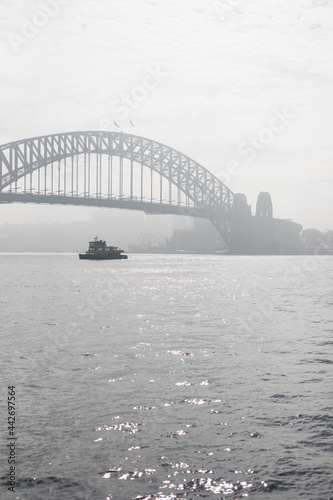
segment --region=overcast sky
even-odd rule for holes
[[[294,219],[305,227],[333,228],[332,124],[333,60],[333,2],[328,0],[22,0],[0,0],[1,119],[0,143],[51,133],[80,130],[111,129],[115,120],[124,132],[130,132],[129,119],[133,121],[132,133],[160,141],[185,153],[214,173],[235,192],[244,192],[253,208],[259,191],[269,191],[272,196],[275,216]],[[77,218],[81,208],[64,209],[11,205],[0,208],[1,222],[19,220],[39,220],[41,216],[62,217],[65,209],[70,219]]]

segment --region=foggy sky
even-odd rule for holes
[[[121,130],[157,140],[183,152],[213,172],[235,192],[244,192],[253,208],[259,191],[270,191],[274,206],[274,216],[293,219],[306,227],[333,228],[332,124],[333,30],[333,2],[325,0],[0,0],[1,115],[0,143],[51,133],[80,130]],[[7,205],[0,207],[0,222],[78,219],[87,218],[87,209],[76,208]]]

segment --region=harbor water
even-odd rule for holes
[[[128,260],[83,262],[74,254],[2,254],[0,258],[1,292],[1,471],[0,498],[7,500],[94,500],[175,499],[333,500],[332,453],[333,298],[333,256],[281,256],[129,255]],[[15,435],[9,435],[7,403],[8,387],[15,387]],[[15,442],[15,491],[8,489],[10,443]]]

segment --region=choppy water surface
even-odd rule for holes
[[[1,334],[2,400],[6,403],[6,385],[16,385],[17,423],[16,493],[6,491],[7,463],[1,473],[1,498],[93,500],[172,499],[288,499],[325,500],[333,498],[332,461],[332,382],[333,281],[332,257],[263,257],[130,255],[127,261],[91,262],[79,261],[77,255],[1,255],[0,260],[1,286]],[[6,409],[1,424],[6,437]]]

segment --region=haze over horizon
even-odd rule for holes
[[[326,0],[280,0],[276,2],[264,0],[141,0],[98,0],[48,0],[43,1],[3,0],[0,4],[0,52],[3,68],[0,99],[3,119],[0,128],[0,144],[39,135],[78,130],[121,130],[160,141],[188,155],[219,177],[234,193],[243,192],[254,210],[259,191],[269,191],[272,197],[275,217],[294,219],[306,228],[315,227],[321,230],[333,228],[332,168],[331,137],[333,118],[331,113],[333,64],[331,56],[333,25],[333,4]],[[0,206],[1,223],[84,220],[91,218],[92,208],[12,205]]]

